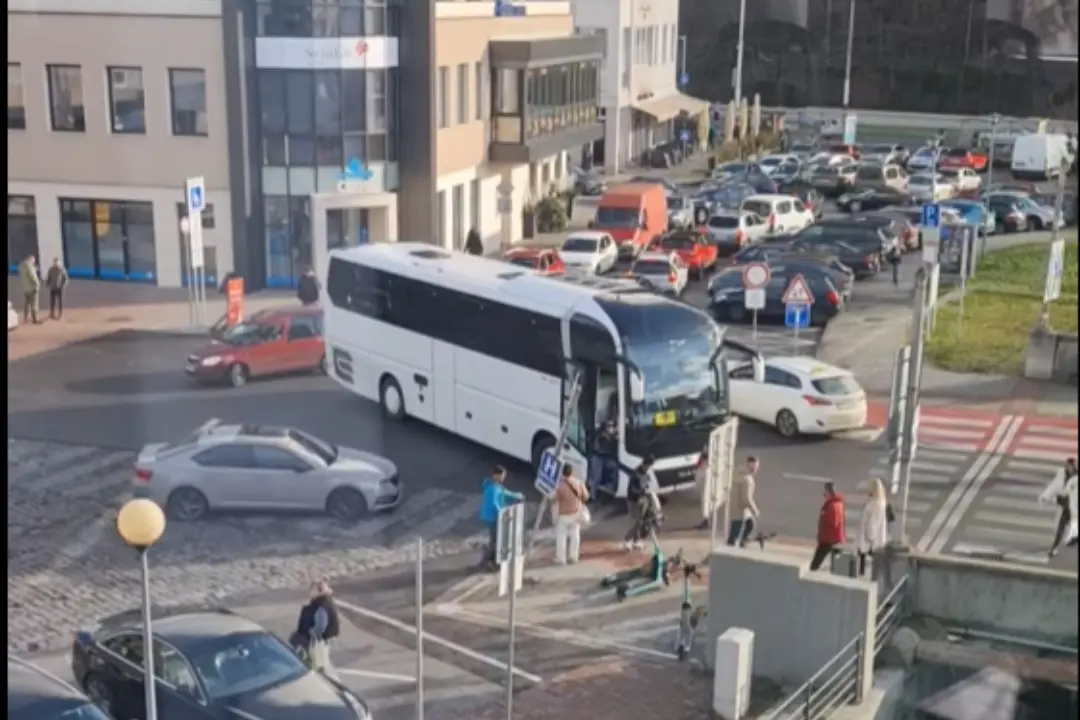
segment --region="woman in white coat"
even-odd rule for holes
[[[888,532],[888,499],[882,480],[877,477],[871,480],[867,499],[862,509],[858,537],[859,571],[860,576],[865,574],[867,561],[873,552],[882,548],[887,544]]]
[[[1059,509],[1057,526],[1051,547],[1048,553],[1049,557],[1053,558],[1063,542],[1068,545],[1074,544],[1077,538],[1078,502],[1078,483],[1076,458],[1068,458],[1049,485],[1039,497],[1039,501],[1046,504],[1055,504]]]

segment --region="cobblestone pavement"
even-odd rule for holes
[[[125,547],[111,530],[116,510],[128,496],[134,454],[101,448],[8,439],[8,651],[49,649],[67,644],[74,630],[100,617],[130,607],[138,596],[138,575],[132,551]],[[405,501],[395,511],[354,524],[340,524],[323,517],[227,516],[196,523],[172,523],[151,557],[153,588],[158,602],[193,602],[271,589],[305,587],[313,576],[347,577],[415,558],[415,537],[425,537],[425,556],[436,557],[477,547],[481,538],[475,533],[478,496],[439,488],[408,491]]]

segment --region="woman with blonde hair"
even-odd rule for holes
[[[862,509],[858,539],[859,567],[859,575],[865,575],[867,559],[873,552],[882,548],[887,544],[888,532],[888,500],[883,481],[879,478],[873,478],[870,483],[867,500]]]

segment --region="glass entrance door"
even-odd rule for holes
[[[327,210],[327,249],[350,247],[370,243],[369,222],[369,212],[367,208],[352,207],[354,208],[338,208]]]
[[[71,277],[152,282],[156,281],[156,249],[153,222],[153,204],[149,202],[61,199],[61,230],[64,254],[64,263]]]

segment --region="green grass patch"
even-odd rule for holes
[[[938,367],[952,371],[1003,374],[1020,374],[1029,334],[1040,316],[1045,273],[1049,259],[1049,247],[1044,243],[1009,248],[987,254],[978,267],[976,277],[969,282],[962,320],[960,303],[943,305],[939,308],[934,330],[927,347],[927,357]],[[1066,244],[1061,298],[1050,306],[1050,327],[1057,331],[1077,333],[1078,324],[1078,269],[1080,265],[1080,252],[1074,239]]]

